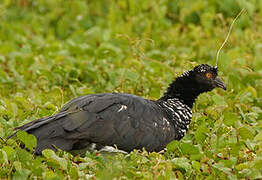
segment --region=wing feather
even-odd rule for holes
[[[50,148],[54,145],[64,150],[71,150],[74,148],[74,144],[81,142],[97,143],[103,145],[117,145],[121,150],[130,151],[136,148],[139,149],[145,148],[150,151],[156,151],[161,150],[162,146],[171,141],[173,130],[170,125],[169,131],[164,130],[160,122],[163,115],[162,109],[158,107],[154,101],[147,100],[134,95],[120,94],[97,94],[93,95],[88,95],[80,97],[69,102],[62,108],[58,114],[48,117],[36,120],[17,128],[19,130],[24,130],[35,135],[38,141],[37,148],[37,154],[46,148]]]

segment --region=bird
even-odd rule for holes
[[[179,140],[185,136],[192,118],[192,108],[197,97],[202,93],[209,92],[216,88],[220,88],[226,91],[226,85],[218,76],[218,67],[205,64],[200,64],[178,76],[171,83],[162,97],[156,100],[146,99],[135,95],[122,93],[106,93],[92,94],[81,96],[70,101],[62,107],[60,111],[56,114],[36,120],[15,128],[15,133],[9,137],[14,137],[18,131],[24,131],[35,136],[37,140],[37,144],[34,151],[35,155],[41,155],[43,150],[48,149],[56,151],[60,149],[64,151],[80,150],[89,147],[93,146],[97,149],[107,146],[113,146],[126,152],[130,152],[135,149],[144,149],[150,152],[158,152],[164,149],[168,143],[174,140]]]

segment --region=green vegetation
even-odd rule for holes
[[[156,99],[160,97],[174,77],[200,63],[206,63],[214,65],[216,52],[226,36],[230,23],[242,8],[247,8],[245,12],[236,23],[229,39],[221,54],[218,66],[220,75],[227,85],[229,91],[215,90],[198,98],[193,110],[193,119],[187,134],[180,142],[174,141],[169,144],[166,152],[152,153],[134,151],[126,155],[122,154],[106,155],[96,152],[87,152],[84,157],[74,156],[69,153],[46,150],[42,156],[36,158],[32,152],[36,142],[32,136],[22,132],[18,136],[17,140],[12,139],[7,142],[0,138],[0,178],[29,179],[35,178],[52,179],[82,179],[95,177],[108,179],[115,177],[121,179],[216,179],[262,178],[262,20],[262,0],[256,0],[179,0],[115,0],[90,0],[1,0],[0,5],[0,136],[5,138],[12,133],[14,127],[44,116],[56,113],[68,100],[84,94],[106,92],[122,92],[135,94],[148,98]],[[30,151],[18,147],[21,141]]]

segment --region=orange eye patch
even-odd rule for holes
[[[207,73],[205,74],[206,78],[210,79],[211,77],[212,79],[212,74],[211,73]]]

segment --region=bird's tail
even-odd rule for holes
[[[31,131],[38,128],[43,125],[47,124],[52,121],[54,121],[66,115],[66,113],[58,113],[58,114],[51,116],[46,117],[32,121],[28,123],[21,126],[19,126],[13,129],[16,131],[11,135],[8,137],[7,138],[7,139],[15,137],[17,132],[20,131],[30,132]]]
[[[72,147],[74,143],[72,140],[69,140],[64,138],[64,134],[66,133],[61,126],[60,121],[57,121],[57,120],[65,117],[69,113],[63,112],[55,115],[35,120],[24,125],[15,128],[16,131],[10,136],[7,138],[10,138],[15,137],[17,132],[20,131],[24,131],[28,133],[32,134],[36,137],[37,141],[37,145],[35,149],[35,154],[41,154],[42,150],[47,149],[51,149],[55,151],[57,150],[56,146],[63,150],[70,150]]]

